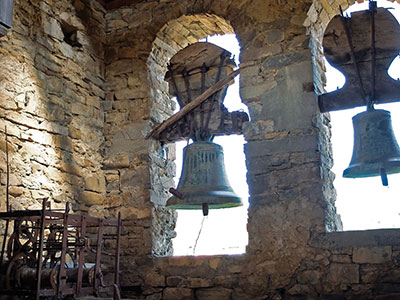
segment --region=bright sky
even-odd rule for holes
[[[337,175],[334,183],[337,193],[336,205],[344,226],[344,230],[357,230],[400,227],[400,202],[398,198],[400,194],[400,174],[389,175],[389,187],[383,187],[379,177],[356,179],[342,178],[342,171],[348,167],[351,158],[353,147],[353,132],[352,117],[358,113],[365,110],[365,107],[331,113],[332,123],[332,140],[334,160],[333,172]],[[243,136],[234,135],[227,137],[218,137],[213,141],[223,146],[224,150],[226,171],[234,191],[241,197],[245,205],[239,208],[211,210],[205,220],[194,252],[194,248],[203,218],[201,211],[190,211],[179,210],[176,229],[177,237],[173,240],[174,246],[174,255],[203,255],[226,254],[243,254],[248,241],[247,225],[248,189],[246,181],[246,170],[243,146],[245,142]],[[238,79],[236,78],[235,84],[229,87],[224,103],[230,111],[242,109],[247,112],[247,107],[240,101]],[[237,61],[239,56],[239,45],[234,35],[208,37],[208,41],[226,49],[235,55]],[[327,90],[332,91],[344,84],[344,77],[338,71],[327,65]],[[379,109],[385,109],[391,112],[394,132],[400,134],[400,103],[375,106]],[[177,147],[177,175],[175,180],[177,185],[180,176],[182,160],[182,151],[187,142],[178,142]],[[400,15],[400,9],[398,4],[383,0],[378,2],[378,6],[395,7],[391,11],[399,21]],[[400,75],[400,59],[396,58],[389,71],[390,76],[397,79]],[[345,12],[368,9],[368,1],[361,4],[355,4]]]

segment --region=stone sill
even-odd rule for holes
[[[327,249],[334,249],[350,247],[383,246],[400,246],[400,229],[394,228],[396,229],[381,229],[371,230],[353,231],[331,232],[315,236],[310,240],[309,244],[314,247],[319,247]]]
[[[154,258],[155,263],[162,269],[171,268],[171,267],[180,268],[178,267],[187,268],[194,268],[198,271],[205,267],[204,271],[208,272],[212,270],[221,269],[221,266],[229,272],[226,273],[238,273],[241,269],[247,258],[247,254],[239,254],[235,255],[225,255],[193,256],[184,256],[162,257],[158,257]]]

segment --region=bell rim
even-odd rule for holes
[[[203,203],[207,203],[210,209],[229,208],[243,206],[242,198],[238,196],[233,192],[227,191],[211,191],[213,192],[193,193],[183,193],[186,199],[190,199],[190,203],[185,202],[185,199],[180,199],[180,198],[173,196],[167,200],[166,207],[176,209],[202,209]]]
[[[343,171],[343,178],[364,178],[371,177],[380,176],[380,170],[385,169],[386,174],[393,174],[400,173],[400,158],[394,158],[393,160],[384,162],[360,163],[355,164],[351,165]],[[364,166],[369,165],[370,169],[366,170]]]
[[[175,204],[167,204],[166,207],[171,209],[190,210],[202,210],[203,204],[204,203],[198,204],[194,204],[179,203]],[[214,204],[205,202],[208,206],[209,209],[217,209],[232,208],[239,207],[243,206],[243,204],[240,200],[240,202],[227,202],[220,204]]]

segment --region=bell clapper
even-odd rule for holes
[[[202,203],[202,208],[203,216],[208,216],[209,211],[209,207],[207,203]]]
[[[383,186],[388,186],[388,179],[387,174],[385,168],[381,168],[380,170],[380,174]]]

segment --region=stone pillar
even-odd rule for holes
[[[263,277],[276,288],[288,284],[292,273],[313,250],[307,243],[312,235],[335,229],[335,212],[329,210],[334,200],[334,193],[331,189],[332,177],[329,170],[331,159],[329,151],[329,139],[330,133],[324,116],[319,113],[314,91],[312,62],[309,46],[309,39],[302,24],[305,18],[305,11],[292,12],[290,20],[277,19],[263,25],[263,31],[242,49],[241,96],[243,100],[249,107],[251,119],[245,131],[247,142],[246,151],[250,200],[248,229],[249,235],[248,255],[250,259],[242,274],[249,274],[242,281],[243,286],[250,285],[256,295],[264,290],[258,278]]]

